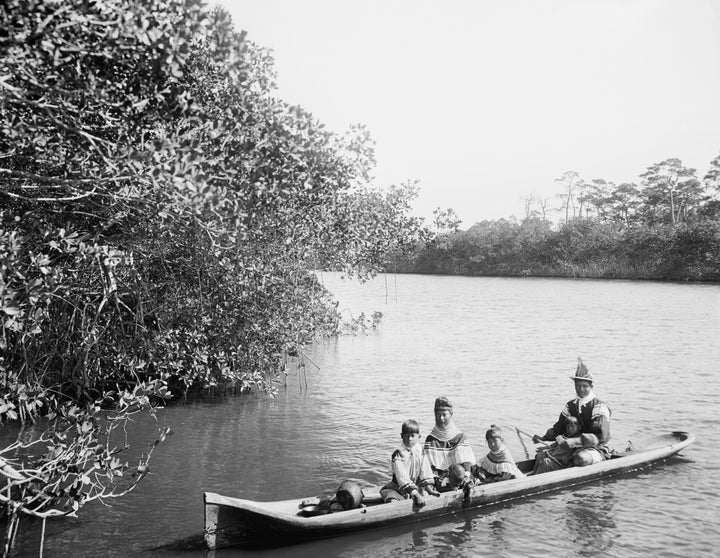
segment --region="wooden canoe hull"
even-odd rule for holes
[[[298,515],[300,499],[271,502],[260,502],[229,497],[207,492],[204,494],[205,508],[205,543],[209,549],[231,546],[275,546],[300,541],[332,537],[348,533],[415,522],[512,500],[532,495],[587,483],[597,479],[621,474],[642,468],[676,454],[694,441],[694,435],[686,432],[674,432],[664,436],[651,449],[628,451],[621,456],[586,467],[574,467],[518,479],[474,487],[466,497],[462,491],[447,492],[437,497],[427,497],[425,506],[417,509],[411,500],[369,506],[358,509],[310,517]],[[518,465],[530,466],[530,461]]]

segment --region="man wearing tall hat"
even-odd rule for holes
[[[566,432],[566,425],[568,417],[575,417],[579,422],[581,436],[574,438],[577,450],[573,458],[573,466],[584,466],[603,461],[611,456],[612,450],[608,444],[610,437],[610,422],[611,412],[608,406],[596,396],[593,390],[593,377],[579,357],[575,376],[570,376],[574,383],[577,397],[567,403],[561,413],[557,422],[542,436],[534,435],[533,440],[536,444],[545,441],[555,441],[558,436],[563,436]]]

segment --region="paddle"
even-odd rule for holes
[[[552,442],[543,440],[537,441],[534,439],[535,437],[521,430],[516,427],[514,427],[518,433],[528,437],[529,438],[536,444],[548,445]]]
[[[543,440],[539,441],[535,441],[534,436],[533,436],[513,425],[512,425],[518,435],[521,444],[525,452],[527,459],[531,459],[526,445],[520,435],[523,435],[527,437],[532,440],[534,444],[538,444],[542,445],[546,447],[551,443]]]
[[[533,436],[521,430],[515,426],[513,426],[518,433],[523,435],[526,436],[532,440],[533,438]]]
[[[530,454],[528,449],[525,443],[520,435],[523,434],[526,436],[530,437],[532,439],[528,434],[522,431],[518,428],[514,426],[521,444],[525,452],[526,458],[526,459],[530,460]]]

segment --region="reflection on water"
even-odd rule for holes
[[[601,489],[596,492],[585,491],[579,494],[573,494],[566,504],[565,524],[579,555],[589,557],[606,555],[613,545],[614,528],[616,527],[612,509],[615,502],[614,491],[609,489]]]
[[[411,548],[407,549],[410,550],[423,551],[428,545],[428,537],[427,533],[423,530],[417,530],[412,532],[412,543]]]
[[[505,522],[501,519],[490,522],[490,534],[489,541],[491,550],[495,553],[499,553],[508,550],[508,545],[505,536]]]
[[[463,523],[456,525],[451,529],[446,531],[439,531],[432,539],[431,545],[437,552],[437,557],[453,556],[457,556],[458,551],[461,551],[466,543],[472,538],[473,525],[471,520],[468,516]]]

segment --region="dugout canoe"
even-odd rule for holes
[[[695,436],[687,432],[675,431],[638,444],[628,443],[628,448],[611,459],[586,467],[573,467],[523,478],[473,487],[467,496],[461,490],[444,493],[437,497],[427,496],[425,507],[417,508],[411,500],[382,504],[378,490],[364,490],[363,508],[307,517],[300,513],[300,504],[305,498],[288,500],[261,502],[225,496],[209,492],[204,493],[205,528],[204,533],[205,544],[210,549],[232,546],[274,546],[337,536],[354,532],[415,522],[517,499],[527,496],[574,486],[644,468],[679,452],[695,441]],[[518,466],[524,471],[532,470],[533,460],[519,462]]]

